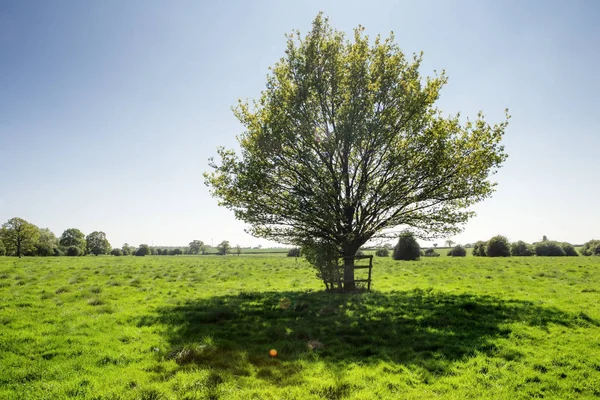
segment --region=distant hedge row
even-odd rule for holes
[[[515,256],[580,256],[572,244],[565,242],[559,242],[547,240],[531,244],[528,244],[522,241],[518,241],[510,244],[506,237],[500,235],[492,237],[488,242],[479,241],[474,244],[473,251],[474,256],[500,257]],[[600,241],[592,240],[584,245],[581,252],[582,255],[600,255]]]

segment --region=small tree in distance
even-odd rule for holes
[[[227,255],[229,252],[231,248],[229,241],[222,241],[217,247],[217,251],[219,255]]]
[[[96,255],[102,254],[106,254],[110,252],[110,244],[108,241],[104,232],[95,231],[87,235],[86,239],[87,253]]]
[[[516,242],[511,244],[511,255],[514,256],[532,256],[535,254],[533,249],[532,246],[522,241],[518,241]]]
[[[487,243],[483,241],[477,241],[473,246],[472,256],[476,256],[485,257],[486,255],[486,251]]]
[[[466,256],[466,250],[463,246],[459,245],[457,245],[448,251],[448,256],[458,257],[462,257]]]
[[[584,244],[580,251],[582,256],[600,256],[600,240],[590,240]]]
[[[135,252],[135,256],[144,256],[149,255],[151,254],[150,247],[146,244],[140,244],[140,245],[138,248]]]
[[[486,250],[485,249],[486,256],[491,257],[508,257],[511,255],[510,250],[508,239],[504,236],[498,235],[491,238],[487,243]]]
[[[409,232],[403,232],[399,237],[398,242],[394,249],[393,255],[392,256],[394,260],[419,260],[420,256],[420,247],[413,234]]]

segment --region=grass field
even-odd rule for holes
[[[0,258],[0,399],[385,399],[426,399],[600,398],[600,261],[596,258],[427,258],[417,262],[396,262],[390,259],[375,258],[374,292],[360,295],[327,294],[304,261],[285,257],[234,256],[158,257]],[[278,357],[270,358],[269,349],[278,349]]]

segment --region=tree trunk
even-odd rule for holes
[[[346,255],[344,259],[344,291],[352,291],[356,288],[355,284],[354,267],[354,253],[350,256]]]

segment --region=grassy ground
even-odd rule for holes
[[[415,263],[375,258],[374,292],[361,295],[324,294],[312,271],[303,261],[285,257],[232,256],[170,257],[159,257],[0,258],[0,399],[50,399],[73,398],[100,399],[409,399],[600,398],[600,261],[592,258],[427,258]],[[270,358],[269,349],[277,349],[278,357]]]

